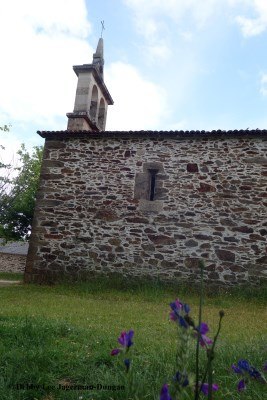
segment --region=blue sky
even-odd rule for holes
[[[267,59],[266,54],[267,32],[267,0],[62,0],[8,0],[0,4],[0,48],[2,59],[0,70],[0,124],[12,124],[11,132],[0,139],[7,149],[3,156],[9,158],[22,141],[29,147],[44,143],[35,130],[57,130],[66,129],[67,121],[65,114],[73,110],[77,78],[71,67],[78,64],[90,63],[101,31],[101,20],[105,21],[104,41],[105,49],[105,82],[114,100],[114,105],[109,107],[106,130],[125,130],[228,129],[267,128]]]

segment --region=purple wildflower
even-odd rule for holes
[[[123,331],[118,339],[118,343],[124,348],[116,348],[111,351],[111,354],[112,356],[117,355],[122,351],[128,351],[128,350],[133,344],[132,340],[134,333],[134,331],[133,330],[129,330],[129,332]]]
[[[111,353],[112,356],[119,354],[121,351],[121,349],[117,348],[116,348],[112,350]]]
[[[242,374],[242,370],[240,368],[233,364],[231,367],[234,372],[238,374]]]
[[[126,368],[126,372],[128,372],[130,367],[131,361],[130,359],[125,359],[124,362]]]
[[[185,374],[183,374],[178,371],[177,371],[173,379],[176,382],[183,387],[185,387],[189,385],[189,380],[187,375]]]
[[[133,345],[132,339],[134,334],[134,332],[133,330],[129,330],[129,332],[123,331],[118,339],[119,344],[121,344],[124,348],[128,349],[129,347]]]
[[[176,299],[174,302],[170,303],[170,307],[171,307],[173,311],[181,311],[183,308],[183,303],[181,303],[179,299]]]
[[[250,377],[256,379],[260,379],[262,378],[262,374],[255,368],[251,366],[249,372]]]
[[[263,366],[263,371],[267,371],[267,362],[265,362]]]
[[[242,359],[238,361],[237,366],[233,365],[232,366],[233,371],[240,374],[244,374],[243,375],[247,373],[251,378],[258,379],[262,377],[261,373],[255,368],[249,364],[250,363],[246,360],[242,360]]]
[[[177,321],[181,327],[188,328],[189,326],[189,324],[187,320],[186,321],[186,316],[187,318],[190,311],[190,307],[185,303],[183,303],[178,299],[177,298],[174,302],[170,303],[170,306],[172,310],[170,313],[170,319],[174,321]]]
[[[172,400],[172,399],[169,393],[168,385],[166,384],[164,384],[161,389],[160,396],[160,400]]]
[[[244,390],[246,388],[245,379],[241,379],[238,384],[237,387],[237,389],[239,392]]]
[[[232,366],[232,370],[237,374],[238,374],[242,375],[242,379],[239,382],[237,386],[237,390],[239,391],[243,391],[246,387],[246,377],[252,378],[258,380],[262,380],[263,378],[262,374],[255,368],[249,364],[250,363],[246,360],[242,359],[238,361],[237,366],[234,363]]]
[[[203,383],[200,389],[203,393],[203,394],[207,396],[208,394],[208,387],[209,387],[208,383]],[[217,391],[219,388],[217,384],[212,384],[212,389],[213,391]]]
[[[187,314],[189,314],[190,310],[190,308],[188,304],[184,303],[183,306],[184,312]]]
[[[200,325],[200,327],[197,327],[196,330],[200,333],[199,342],[202,347],[207,347],[207,345],[211,345],[213,342],[213,340],[209,338],[206,334],[209,330],[209,328],[207,324],[203,322]]]
[[[248,361],[246,360],[241,359],[241,360],[238,361],[238,367],[242,370],[246,372],[249,372],[250,368],[250,365]]]

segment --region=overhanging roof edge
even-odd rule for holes
[[[56,136],[57,138],[74,137],[84,137],[86,136],[94,138],[118,137],[125,137],[132,138],[130,137],[157,138],[175,138],[188,139],[192,138],[196,139],[205,138],[217,138],[225,136],[234,138],[235,137],[263,137],[267,139],[267,130],[254,129],[256,130],[230,130],[194,131],[195,130],[187,131],[182,130],[178,131],[132,131],[73,131],[69,130],[61,131],[36,131],[40,136],[44,138],[51,138]]]

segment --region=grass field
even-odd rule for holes
[[[23,274],[21,273],[16,273],[4,272],[0,272],[0,280],[12,280],[10,281],[17,280],[22,280],[23,278]]]
[[[193,316],[197,316],[198,297],[196,292],[185,288],[163,287],[159,285],[127,285],[117,282],[99,280],[94,282],[69,285],[48,286],[28,285],[0,287],[1,310],[0,315],[0,398],[4,400],[11,400],[104,399],[159,399],[160,389],[163,383],[170,382],[175,371],[174,365],[177,336],[175,324],[169,321],[169,303],[178,297],[190,304]],[[214,395],[214,399],[247,399],[251,400],[264,399],[267,391],[265,385],[254,382],[250,382],[242,398],[235,389],[239,378],[231,371],[231,364],[242,358],[248,359],[255,367],[260,368],[267,359],[267,332],[266,288],[231,291],[207,295],[205,300],[203,321],[208,322],[213,334],[216,329],[219,310],[224,309],[225,313],[222,331],[214,364],[215,374],[214,380],[221,389]],[[132,384],[135,389],[135,397],[129,394],[123,366],[119,357],[110,357],[111,348],[117,347],[117,338],[122,330],[134,329],[135,333],[132,351]],[[66,390],[71,385],[85,385],[87,390]],[[125,385],[125,390],[110,390]],[[194,364],[194,349],[192,348],[192,369]],[[97,390],[92,390],[91,386],[99,385]]]

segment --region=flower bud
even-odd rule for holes
[[[124,362],[126,368],[126,372],[128,372],[130,367],[131,361],[130,359],[125,359]]]

